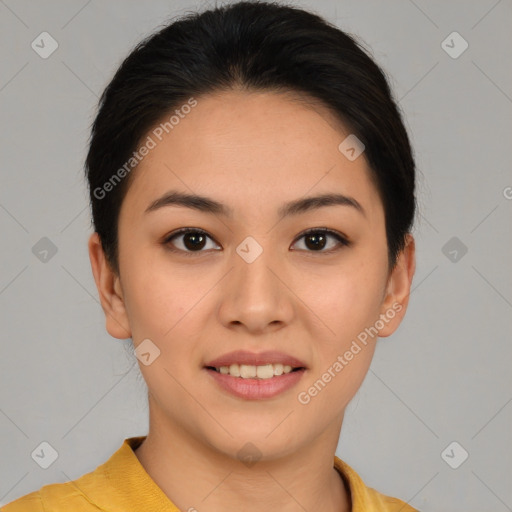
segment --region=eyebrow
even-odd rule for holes
[[[233,218],[233,210],[229,207],[211,198],[203,196],[175,191],[170,191],[154,201],[146,208],[145,213],[151,212],[167,206],[179,206],[193,209],[202,212],[210,214],[221,215],[229,218]],[[288,216],[295,215],[303,213],[324,207],[336,205],[350,206],[366,217],[366,213],[363,207],[355,198],[341,194],[330,193],[300,199],[291,201],[281,206],[278,210],[278,217],[281,219]]]

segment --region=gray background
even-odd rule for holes
[[[297,1],[360,37],[387,72],[406,119],[419,167],[418,194],[420,210],[414,232],[417,243],[417,269],[407,316],[395,335],[380,340],[369,374],[347,411],[337,454],[353,466],[367,484],[384,493],[400,497],[423,511],[512,511],[512,379],[511,375],[512,241],[511,219],[512,5],[511,0],[451,1]],[[88,205],[82,169],[90,126],[98,97],[122,59],[140,39],[170,18],[211,4],[195,1],[29,1],[0,0],[0,113],[2,124],[0,210],[1,247],[0,294],[1,336],[0,436],[1,440],[0,506],[45,484],[75,479],[105,461],[128,436],[147,434],[146,388],[127,341],[116,340],[107,335],[85,245],[90,231]],[[48,31],[60,46],[48,59],[42,59],[30,46],[42,31]],[[30,456],[43,440],[58,451],[58,460],[45,471]],[[440,44],[455,30],[470,44],[458,58],[451,57]],[[44,262],[31,250],[45,236],[58,248]],[[470,457],[455,470],[441,456],[454,440],[461,445],[444,457],[455,466],[465,449]],[[454,52],[461,48],[460,41],[447,39]]]

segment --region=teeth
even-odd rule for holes
[[[248,378],[252,378],[267,379],[287,373],[292,372],[292,367],[289,365],[284,365],[279,363],[262,365],[261,366],[238,364],[235,363],[229,366],[223,366],[215,369],[222,374],[228,374],[235,377]]]

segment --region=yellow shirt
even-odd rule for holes
[[[126,438],[121,447],[104,463],[91,472],[86,474],[75,480],[63,483],[57,483],[44,486],[39,490],[21,497],[2,507],[1,512],[96,512],[100,511],[111,512],[180,512],[146,472],[133,451],[142,443],[146,436]],[[399,499],[382,495],[375,490],[366,486],[356,472],[338,457],[334,456],[334,465],[349,488],[352,502],[352,512],[419,512]]]

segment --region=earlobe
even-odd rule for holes
[[[106,320],[106,329],[111,336],[118,339],[126,339],[132,336],[126,312],[122,290],[119,277],[113,270],[109,264],[104,253],[98,233],[96,232],[90,235],[88,243],[89,254],[92,270],[99,296],[102,308],[104,312]]]
[[[406,236],[406,241],[405,246],[398,258],[397,263],[388,280],[386,294],[382,304],[380,317],[383,321],[384,325],[383,329],[379,330],[378,337],[386,337],[391,335],[399,326],[405,314],[408,305],[412,282],[415,271],[416,260],[415,253],[415,239],[409,232]]]

